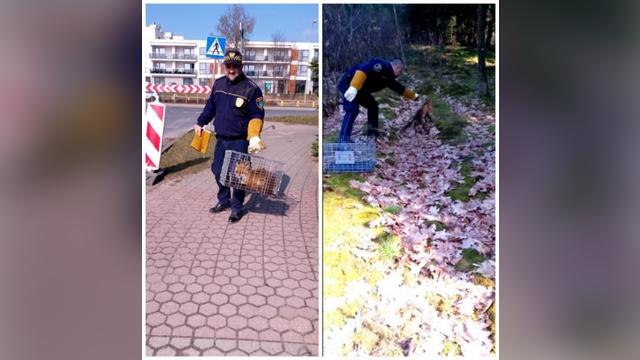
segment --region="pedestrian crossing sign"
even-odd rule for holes
[[[206,56],[207,58],[222,59],[224,58],[226,39],[222,37],[207,37]]]

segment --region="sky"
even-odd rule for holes
[[[318,42],[318,23],[311,24],[313,20],[318,20],[318,4],[243,4],[249,15],[255,17],[256,21],[253,33],[248,36],[249,40],[260,41],[271,41],[271,35],[279,31],[283,33],[286,41],[299,42]],[[146,26],[155,23],[162,25],[163,31],[170,32],[176,35],[183,35],[185,39],[194,40],[205,40],[210,33],[218,36],[216,28],[219,18],[231,5],[224,4],[146,4]]]

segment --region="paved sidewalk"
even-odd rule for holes
[[[178,178],[170,178],[146,190],[146,289],[146,355],[318,355],[318,349],[318,164],[311,156],[311,145],[318,131],[316,127],[275,123],[277,129],[265,131],[263,138],[268,147],[260,156],[285,162],[285,172],[290,178],[285,191],[285,200],[249,195],[244,206],[250,211],[235,225],[227,222],[229,212],[213,215],[206,210],[216,203],[216,185],[210,170]]]

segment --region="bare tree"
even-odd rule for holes
[[[217,25],[217,31],[227,39],[227,42],[238,48],[242,39],[241,24],[244,31],[245,40],[248,39],[248,35],[253,32],[255,24],[255,18],[249,15],[249,14],[242,5],[232,5],[220,18]]]

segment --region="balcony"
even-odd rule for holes
[[[197,55],[193,54],[176,54],[170,53],[166,54],[162,53],[151,53],[150,56],[151,59],[161,59],[182,60],[194,60],[194,62],[197,58]]]
[[[278,62],[290,62],[291,58],[289,56],[275,55],[271,55],[270,57],[271,61]]]
[[[196,73],[194,69],[167,69],[157,68],[153,68],[149,71],[154,74],[166,74],[187,75],[195,75]]]
[[[266,70],[261,71],[251,70],[247,70],[249,71],[245,71],[245,73],[248,77],[263,78],[271,78],[284,77],[286,72],[282,71]]]
[[[258,55],[252,55],[254,56],[249,55],[245,55],[243,60],[246,61],[257,62],[261,62],[268,61],[268,56]]]

